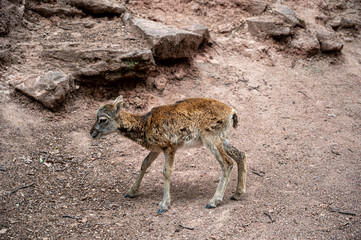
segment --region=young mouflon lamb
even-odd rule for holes
[[[135,182],[125,195],[125,197],[134,197],[139,187],[143,177],[147,169],[162,151],[165,157],[164,172],[164,193],[163,198],[159,205],[158,214],[167,211],[170,205],[170,178],[174,161],[175,154],[178,149],[205,146],[210,150],[220,164],[222,169],[222,174],[218,186],[214,195],[206,207],[213,208],[222,200],[233,164],[231,157],[237,163],[238,171],[238,179],[237,188],[232,200],[239,200],[245,191],[246,175],[246,157],[245,153],[238,150],[229,143],[226,138],[226,133],[232,124],[235,129],[238,122],[236,113],[234,109],[216,100],[203,98],[195,98],[179,101],[174,104],[156,107],[148,113],[144,115],[137,115],[124,111],[123,106],[123,97],[119,96],[113,103],[102,106],[98,109],[96,121],[90,132],[92,138],[99,138],[111,133],[116,132],[130,139],[151,151],[143,161],[140,172]]]

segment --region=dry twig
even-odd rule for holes
[[[13,190],[7,192],[8,196],[9,198],[10,196],[10,195],[22,189],[29,188],[27,187],[31,187],[36,184],[35,183],[34,181],[33,183],[20,187],[17,188]]]
[[[254,169],[252,169],[252,173],[257,175],[261,177],[262,177],[266,174],[265,173],[264,171],[258,171]]]
[[[356,213],[342,210],[338,208],[333,208],[329,211],[334,212],[335,212],[346,215],[356,216]]]
[[[232,33],[232,36],[234,39],[235,35],[235,34],[239,29],[241,27],[245,24],[245,21],[244,21],[240,23],[235,29]]]
[[[181,225],[182,224],[178,224],[179,227],[190,230],[194,230],[194,228]]]
[[[81,217],[77,217],[68,215],[64,215],[61,217],[66,218],[68,218],[77,220],[81,220],[82,218]]]
[[[83,183],[85,177],[91,173],[89,172],[85,172],[84,175],[81,180],[81,183]]]
[[[311,99],[310,97],[303,92],[301,91],[296,91],[298,92],[305,96],[306,98]]]
[[[265,216],[266,215],[270,218],[271,222],[275,222],[274,218],[267,212],[264,212]]]

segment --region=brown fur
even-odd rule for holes
[[[91,130],[91,134],[93,138],[99,137],[116,131],[122,135],[130,139],[151,151],[143,161],[141,170],[136,181],[125,196],[132,198],[139,187],[146,170],[162,151],[165,155],[164,178],[165,176],[164,188],[164,194],[163,199],[159,205],[159,213],[163,212],[167,210],[170,204],[170,179],[175,153],[178,149],[183,148],[206,146],[214,155],[222,167],[222,175],[215,194],[208,204],[206,208],[213,208],[222,200],[233,164],[230,158],[232,158],[236,161],[238,168],[238,181],[237,190],[232,199],[239,200],[241,196],[245,191],[246,165],[246,157],[244,153],[238,150],[228,143],[226,139],[226,133],[233,120],[233,127],[237,127],[238,119],[235,110],[221,102],[212,99],[200,98],[194,98],[176,102],[175,104],[162,106],[153,108],[150,112],[144,115],[136,115],[122,110],[123,97],[119,96],[113,104],[109,104],[99,108],[97,114],[97,120]]]

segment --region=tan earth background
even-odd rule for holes
[[[113,0],[1,0],[0,13],[0,239],[278,239],[361,239],[361,0],[278,1],[264,0],[251,1],[241,0],[130,0],[125,2]],[[172,204],[168,212],[157,214],[157,206],[163,195],[163,156],[159,157],[147,172],[136,198],[130,199],[123,197],[135,179],[147,151],[117,134],[104,137],[98,141],[90,139],[89,131],[96,118],[96,110],[102,104],[111,102],[120,94],[124,95],[126,111],[144,115],[154,107],[193,97],[205,97],[219,100],[235,108],[238,112],[239,126],[229,132],[230,143],[248,154],[247,192],[239,202],[229,200],[236,187],[237,173],[234,166],[223,202],[215,209],[204,208],[215,191],[222,169],[209,151],[203,148],[177,152],[171,183]]]

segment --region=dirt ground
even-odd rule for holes
[[[272,40],[256,41],[241,27],[233,37],[231,32],[219,31],[219,27],[235,29],[248,15],[240,9],[228,5],[226,1],[131,1],[127,7],[141,16],[166,23],[178,25],[185,20],[209,25],[213,44],[202,49],[188,61],[176,61],[170,64],[160,64],[161,70],[169,79],[163,92],[145,87],[141,82],[127,89],[87,86],[82,86],[68,98],[61,112],[54,113],[10,87],[4,77],[0,77],[0,239],[361,239],[361,37],[359,32],[340,31],[347,40],[341,54],[319,54],[309,57],[287,51],[285,44]],[[122,197],[134,181],[143,159],[149,152],[119,135],[106,136],[99,141],[92,140],[89,134],[98,107],[116,97],[119,93],[124,94],[126,110],[140,114],[148,112],[152,107],[191,97],[207,97],[217,99],[235,108],[238,112],[239,126],[229,134],[230,142],[248,155],[247,192],[241,201],[229,201],[236,186],[236,167],[233,168],[223,202],[215,209],[204,208],[215,192],[221,172],[219,164],[205,147],[177,153],[171,184],[172,203],[169,211],[161,215],[157,214],[157,206],[163,195],[163,156],[159,157],[150,168],[143,181],[137,197],[130,200]],[[321,26],[314,17],[321,14],[320,6],[313,1],[287,1],[288,6],[292,7],[309,26],[316,28]],[[10,34],[33,36],[39,34],[20,28]],[[10,70],[10,66],[1,68],[2,75]],[[38,20],[50,26],[52,20]],[[109,23],[120,20],[112,18]]]

